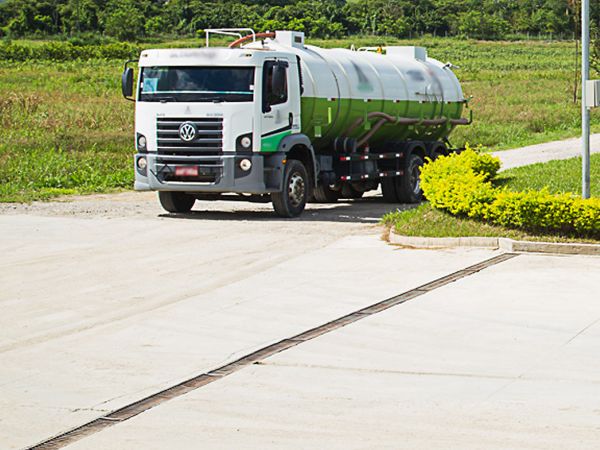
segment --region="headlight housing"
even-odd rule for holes
[[[252,151],[252,133],[248,133],[237,137],[236,142],[236,151],[239,153],[251,153]]]
[[[145,136],[139,133],[136,133],[136,140],[137,150],[140,152],[146,152],[147,150],[147,140]]]
[[[146,157],[139,157],[137,161],[137,166],[141,171],[145,171],[145,170],[147,166],[147,162]]]
[[[138,155],[137,154],[135,161],[135,166],[137,173],[138,173],[143,176],[147,176],[147,172],[148,162],[146,156]]]

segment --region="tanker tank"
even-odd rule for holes
[[[402,47],[368,48],[355,50],[343,49],[326,49],[294,42],[290,32],[277,32],[275,39],[266,39],[266,45],[269,49],[293,52],[300,63],[302,83],[301,110],[302,118],[302,132],[311,138],[316,149],[331,146],[334,139],[341,137],[359,138],[373,146],[388,141],[440,141],[446,139],[455,126],[466,123],[461,117],[465,101],[459,81],[451,70],[452,66],[428,57],[425,49],[421,47]]]

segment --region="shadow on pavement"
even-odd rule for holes
[[[328,204],[309,203],[306,209],[300,217],[289,219],[282,218],[276,215],[269,203],[252,204],[256,209],[248,210],[249,203],[241,201],[237,202],[231,201],[197,201],[192,212],[183,214],[169,213],[159,215],[159,217],[165,218],[195,220],[231,220],[264,221],[331,222],[378,223],[383,215],[391,211],[412,209],[418,205],[387,203],[380,197],[374,196],[356,200],[346,200]]]

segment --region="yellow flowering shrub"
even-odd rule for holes
[[[552,194],[546,189],[538,191],[513,192],[496,187],[492,183],[500,167],[500,160],[491,155],[482,153],[468,146],[462,153],[442,156],[426,164],[421,170],[421,185],[426,197],[434,208],[448,211],[452,214],[466,216],[499,225],[535,231],[540,230],[593,235],[600,235],[600,198],[595,198],[584,200],[570,193],[562,194]]]

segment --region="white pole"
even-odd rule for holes
[[[581,100],[582,114],[582,198],[590,198],[590,119],[589,110],[586,104],[586,83],[589,78],[589,47],[590,43],[589,22],[589,0],[582,0],[582,12],[581,16],[582,20],[582,96]]]

